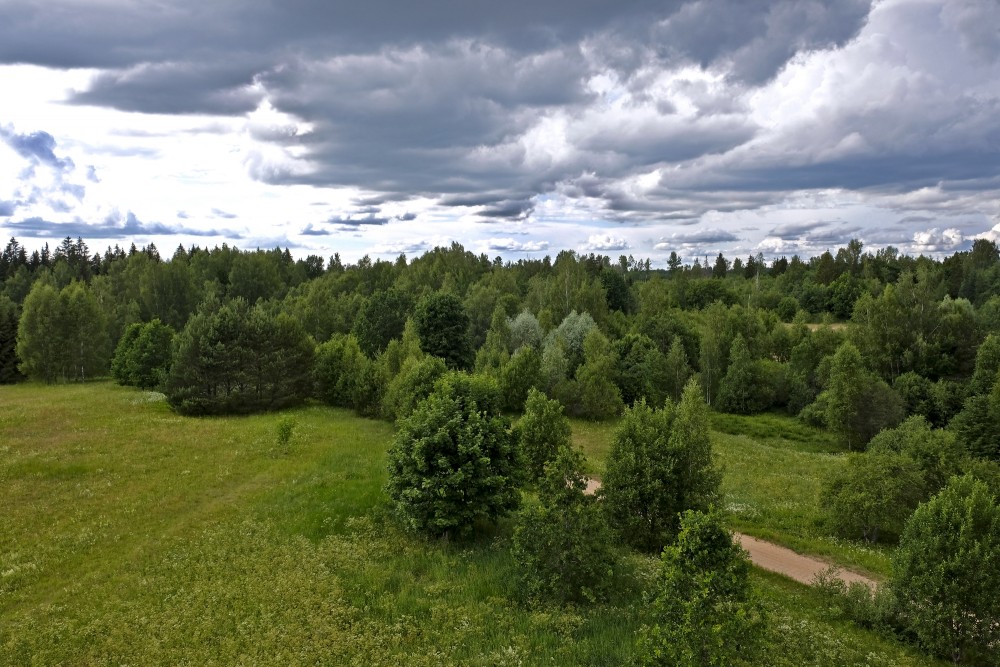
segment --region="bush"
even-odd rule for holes
[[[326,404],[339,407],[354,408],[359,402],[364,373],[372,362],[365,356],[356,339],[353,335],[336,334],[317,348],[313,373],[315,385],[315,396]]]
[[[512,541],[512,554],[520,569],[520,582],[522,593],[528,600],[550,599],[559,602],[596,602],[606,599],[613,588],[620,560],[613,537],[595,497],[586,495],[586,480],[582,474],[583,455],[564,444],[546,467],[539,493],[540,504],[526,507],[518,514]]]
[[[996,664],[996,648],[1000,643],[1000,506],[985,485],[969,476],[953,478],[941,493],[919,507],[907,523],[894,558],[890,585],[898,601],[901,622],[926,649],[941,657],[953,660]]]
[[[543,393],[532,388],[524,405],[524,415],[514,429],[529,480],[534,481],[541,479],[545,471],[546,464],[552,461],[561,449],[569,446],[571,431],[568,420],[563,414],[563,406],[559,401],[547,398]]]
[[[683,516],[676,544],[664,549],[652,612],[654,623],[640,630],[638,652],[639,662],[644,665],[757,665],[766,634],[766,620],[763,606],[755,595],[749,579],[751,567],[748,555],[732,540],[717,514],[686,511]]]
[[[149,389],[163,387],[168,376],[172,355],[172,349],[175,333],[172,328],[155,319],[150,322],[132,324],[125,331],[116,348],[111,365],[111,373],[119,384]]]
[[[401,419],[409,416],[418,404],[431,393],[437,380],[448,371],[444,362],[440,357],[426,356],[422,358],[408,358],[397,376],[389,382],[383,400],[382,411],[384,416],[391,420]]]
[[[647,551],[658,551],[671,542],[677,531],[679,513],[688,509],[706,509],[717,494],[720,477],[712,463],[707,410],[696,379],[688,383],[679,406],[667,402],[662,410],[651,409],[642,400],[626,411],[615,433],[601,492],[612,524],[626,543]]]
[[[500,399],[496,382],[488,378],[451,373],[440,379],[431,395],[420,403],[410,416],[400,421],[398,431],[389,452],[389,478],[387,490],[397,512],[408,528],[434,536],[450,535],[461,536],[471,533],[477,522],[496,520],[518,505],[519,499],[516,448],[508,420],[500,414]]]
[[[892,452],[870,452],[863,454],[849,455],[846,467],[828,480],[825,486],[821,501],[834,532],[851,539],[861,538],[870,543],[878,542],[880,538],[891,540],[901,532],[904,524],[924,495],[925,482],[919,466],[908,456]]]

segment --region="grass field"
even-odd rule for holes
[[[386,515],[384,456],[392,435],[391,426],[320,406],[255,417],[196,419],[175,416],[159,396],[101,383],[86,385],[0,387],[0,665],[300,664],[363,665],[629,665],[636,630],[646,620],[642,594],[656,561],[639,555],[630,559],[633,574],[609,604],[587,608],[528,607],[516,595],[516,566],[508,552],[509,523],[471,543],[450,544],[402,535]],[[900,645],[830,618],[817,593],[762,572],[756,579],[772,610],[775,664],[934,664]],[[806,500],[797,508],[764,504],[769,494],[736,482],[743,471],[767,471],[769,458],[784,450],[789,458],[769,468],[778,476],[787,462],[800,461],[804,476],[832,454],[800,446],[719,433],[715,443],[727,472],[726,503],[757,503],[757,514],[734,514],[741,528],[815,541]],[[574,426],[598,473],[610,441],[611,424]],[[277,422],[290,418],[296,423],[289,447],[278,445]],[[804,482],[791,488],[804,498],[811,487]]]

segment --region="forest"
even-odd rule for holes
[[[341,261],[340,256],[294,258],[288,250],[178,247],[168,259],[153,245],[92,252],[83,240],[67,238],[56,247],[29,253],[13,238],[0,256],[0,383],[76,384],[109,377],[119,384],[162,393],[175,413],[185,416],[256,414],[320,404],[393,424],[385,490],[397,521],[409,532],[435,539],[464,541],[513,516],[510,540],[525,599],[585,606],[612,599],[626,550],[661,557],[649,601],[650,619],[637,634],[635,657],[644,664],[752,664],[767,653],[767,613],[749,580],[749,563],[728,534],[709,432],[712,421],[778,414],[829,434],[845,451],[846,464],[822,482],[823,529],[842,540],[892,549],[892,575],[879,588],[819,582],[845,619],[948,661],[1000,665],[1000,253],[994,241],[976,240],[971,249],[940,259],[904,256],[891,247],[867,253],[860,240],[813,258],[703,257],[688,263],[672,252],[665,268],[652,268],[650,260],[574,253],[512,262],[471,253],[456,243],[412,259]],[[582,452],[571,446],[569,418],[616,425],[599,491],[589,494],[590,469]]]

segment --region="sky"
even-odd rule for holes
[[[661,267],[672,250],[689,262],[707,256],[814,256],[858,237],[869,250],[891,245],[908,254],[942,255],[969,248],[976,238],[1000,239],[1000,3],[995,0],[487,0],[47,0],[1,0],[0,5],[0,233],[32,248],[79,235],[96,251],[115,244],[154,244],[168,256],[177,245],[289,248],[295,256],[410,257],[455,241],[472,251],[511,260],[557,254],[561,250],[648,258]]]

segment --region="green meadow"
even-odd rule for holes
[[[630,665],[635,633],[646,620],[644,595],[657,565],[652,557],[631,556],[618,595],[607,604],[590,607],[528,606],[517,594],[517,566],[508,553],[509,521],[471,542],[430,541],[399,532],[388,513],[384,493],[385,453],[393,434],[391,425],[322,406],[248,417],[186,419],[173,413],[159,395],[103,384],[0,386],[0,665]],[[750,419],[717,416],[713,425],[716,454],[725,472],[723,496],[734,528],[881,575],[887,572],[887,554],[825,539],[816,502],[821,478],[840,463],[839,450],[826,436],[783,417],[766,415]],[[770,609],[773,665],[936,665],[908,647],[837,619],[816,591],[762,571],[754,578]],[[594,475],[601,475],[614,425],[574,422],[574,439],[587,453]],[[289,443],[281,443],[278,426],[283,419],[295,423]]]

